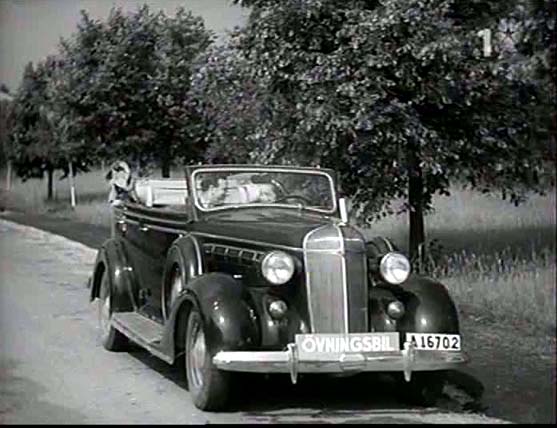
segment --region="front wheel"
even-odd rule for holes
[[[111,325],[112,310],[111,303],[111,299],[110,284],[108,278],[108,273],[104,271],[101,278],[98,306],[98,321],[101,334],[101,342],[104,348],[110,351],[124,351],[128,349],[129,341],[127,337],[117,330]]]
[[[213,411],[220,410],[224,408],[228,400],[228,395],[230,387],[230,373],[224,372],[220,370],[213,364],[212,360],[213,356],[207,346],[204,325],[200,314],[198,310],[193,308],[189,314],[186,331],[185,345],[186,353],[185,360],[187,381],[192,400],[197,407],[202,410]]]

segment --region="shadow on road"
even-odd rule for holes
[[[38,380],[24,375],[25,370],[18,370],[19,363],[16,359],[11,359],[1,356],[0,361],[0,425],[5,424],[81,424],[88,420],[85,415],[69,406],[63,406],[56,404],[56,397],[48,396],[49,390],[41,383],[46,381],[39,373]]]
[[[287,374],[275,374],[271,375],[243,373],[236,375],[237,382],[232,394],[233,398],[230,404],[230,412],[242,412],[250,416],[263,416],[279,411],[281,416],[293,417],[307,415],[308,410],[319,410],[319,417],[341,415],[347,416],[360,412],[372,410],[374,414],[386,413],[427,412],[429,409],[405,405],[397,394],[397,385],[389,375],[374,373],[363,373],[351,376],[340,377],[331,375],[307,374],[299,375],[297,384],[293,386]],[[438,402],[436,411],[467,412],[483,412],[486,408],[481,402],[484,387],[478,380],[467,374],[459,371],[448,371],[448,382],[445,386],[443,396]],[[170,366],[137,346],[130,354],[136,359],[186,391],[187,387],[182,369],[176,365]]]

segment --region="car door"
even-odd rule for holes
[[[139,311],[150,317],[157,317],[157,311],[152,302],[152,295],[154,288],[152,284],[157,275],[155,266],[158,262],[155,251],[152,251],[153,245],[153,235],[151,232],[151,221],[144,207],[137,204],[128,204],[125,214],[126,231],[125,236],[126,247],[129,254],[131,263],[138,289],[138,307]]]
[[[179,213],[173,213],[159,209],[153,209],[151,214],[157,217],[157,221],[153,221],[147,226],[143,226],[141,230],[144,235],[142,242],[143,259],[149,264],[142,268],[144,275],[144,285],[148,292],[147,299],[148,305],[145,309],[151,315],[162,321],[163,320],[162,305],[162,290],[164,269],[168,252],[172,244],[180,235],[180,229],[184,219],[174,221],[172,217]],[[178,217],[183,217],[184,213],[180,213]]]
[[[162,308],[162,283],[167,254],[172,244],[184,231],[184,227],[188,220],[185,203],[186,199],[184,189],[167,189],[159,187],[152,192],[152,206],[136,206],[133,211],[128,213],[134,220],[134,227],[130,235],[134,250],[138,273],[140,277],[141,296],[143,304],[141,310],[145,315],[162,321],[163,317]],[[159,195],[157,190],[167,190]]]

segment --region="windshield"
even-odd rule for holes
[[[336,207],[334,189],[332,178],[325,172],[258,168],[254,169],[215,169],[198,170],[193,173],[194,195],[196,204],[202,211],[209,211],[234,206],[280,206],[304,208],[330,213],[334,212]]]

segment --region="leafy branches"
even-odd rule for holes
[[[411,250],[423,242],[423,211],[429,209],[434,193],[448,194],[449,183],[456,180],[485,191],[499,190],[503,196],[518,204],[530,189],[542,191],[544,174],[547,170],[538,142],[531,139],[536,133],[536,111],[543,102],[544,91],[534,74],[519,64],[532,55],[532,40],[527,37],[515,41],[511,51],[497,44],[492,58],[483,57],[478,31],[488,27],[495,33],[504,21],[515,16],[522,5],[520,1],[497,4],[480,0],[461,2],[453,0],[386,0],[381,2],[318,0],[293,0],[282,2],[254,0],[246,2],[252,9],[250,20],[226,55],[237,76],[256,89],[252,103],[263,106],[253,111],[249,121],[239,113],[234,122],[238,137],[249,144],[242,152],[251,160],[262,162],[293,162],[334,167],[340,172],[345,191],[351,198],[361,221],[366,222],[378,215],[394,212],[390,201],[397,197],[405,199],[413,226],[411,232]],[[219,105],[228,106],[226,99],[239,95],[229,88],[228,93],[217,84],[206,90],[207,97],[222,97],[212,114],[216,131],[211,150],[227,158],[225,134]],[[531,15],[525,12],[521,18],[527,22]]]

